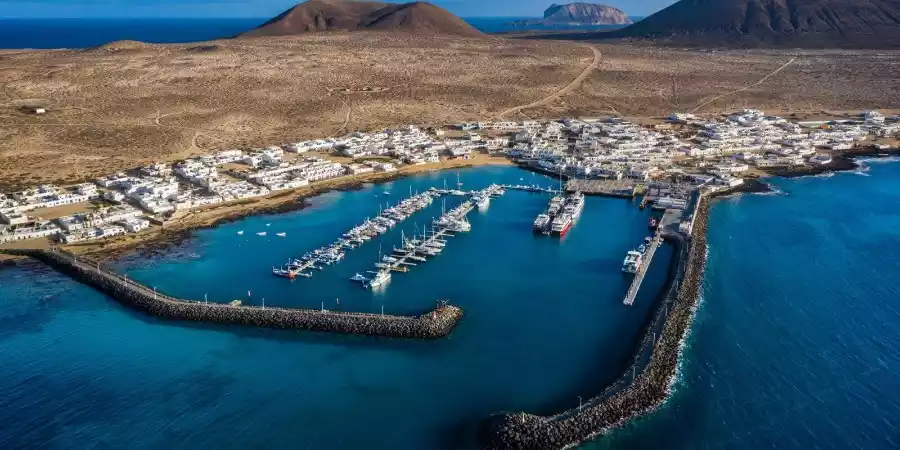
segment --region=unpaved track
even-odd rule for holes
[[[693,113],[706,106],[722,98],[739,93],[760,85],[789,66],[797,60],[797,56],[793,58],[775,70],[756,82],[739,89],[719,95],[701,103],[692,109],[689,113]]]
[[[593,46],[588,45],[594,55],[593,60],[589,66],[585,68],[583,72],[568,85],[547,97],[535,102],[525,105],[514,107],[497,114],[495,118],[501,118],[527,109],[544,106],[570,92],[576,88],[589,76],[598,68],[602,58],[602,54],[598,49]]]

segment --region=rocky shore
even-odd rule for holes
[[[436,308],[420,316],[402,316],[295,309],[242,306],[182,300],[166,296],[114,273],[99,268],[92,262],[58,251],[36,250],[3,250],[5,254],[33,258],[105,293],[126,307],[163,319],[230,325],[238,325],[265,328],[300,330],[411,339],[437,339],[447,336],[464,314],[460,308],[439,302]]]
[[[497,415],[489,420],[483,436],[485,447],[491,449],[553,449],[570,447],[598,435],[604,434],[634,418],[654,410],[663,404],[671,393],[677,375],[684,344],[697,309],[706,262],[708,214],[714,196],[732,194],[732,189],[701,197],[698,203],[692,239],[688,242],[681,235],[668,234],[665,238],[676,246],[677,267],[671,271],[673,277],[661,305],[665,305],[665,321],[658,336],[654,334],[645,343],[653,346],[653,352],[645,366],[638,356],[623,376],[626,386],[619,389],[610,389],[578,408],[550,417],[544,417],[522,413]],[[628,383],[633,369],[636,376]]]

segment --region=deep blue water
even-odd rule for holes
[[[118,19],[0,19],[0,49],[46,48],[83,48],[96,46],[119,40],[135,40],[153,43],[179,43],[204,41],[230,37],[252,29],[265,22],[268,18],[190,18]],[[604,29],[610,26],[556,26],[550,27],[540,26],[516,27],[508,25],[512,21],[530,18],[516,17],[477,17],[464,19],[479,30],[489,33],[529,29]]]
[[[173,250],[147,261],[133,258],[117,263],[130,276],[173,295],[226,302],[253,292],[252,304],[297,306],[336,309],[414,313],[426,311],[441,297],[463,307],[467,314],[450,338],[428,343],[236,328],[192,326],[159,321],[125,310],[103,296],[36,264],[0,270],[0,323],[0,448],[37,447],[121,446],[124,441],[134,448],[243,448],[390,449],[476,448],[477,426],[492,413],[520,409],[549,412],[577,405],[579,395],[587,397],[618,376],[646,320],[672,251],[662,251],[634,308],[620,304],[628,282],[619,269],[624,253],[644,238],[648,213],[621,199],[589,198],[580,221],[564,240],[533,236],[530,223],[547,204],[547,196],[513,191],[491,203],[489,210],[470,214],[473,231],[450,239],[443,254],[405,274],[396,274],[384,293],[374,294],[351,283],[347,278],[372,266],[380,245],[374,240],[350,253],[340,265],[295,282],[271,277],[270,266],[330,241],[353,224],[377,212],[379,202],[456,180],[455,173],[432,173],[351,192],[336,192],[317,197],[309,209],[281,215],[253,217],[202,231]],[[459,173],[466,189],[481,188],[492,182],[555,184],[553,180],[509,167],[464,170]],[[407,233],[441,212],[438,202],[405,222]],[[386,249],[399,242],[400,227],[380,239]],[[283,230],[287,238],[271,236]],[[254,235],[264,229],[268,237]]]
[[[0,448],[105,446],[143,448],[471,448],[478,421],[494,411],[525,409],[544,413],[572,405],[615,375],[649,309],[652,293],[647,289],[632,310],[619,304],[626,288],[618,268],[623,252],[643,235],[646,214],[623,200],[589,198],[583,218],[563,242],[533,237],[527,227],[547,200],[539,195],[512,192],[471,217],[473,232],[451,239],[445,253],[408,274],[397,274],[382,297],[354,288],[344,278],[375,259],[378,242],[351,252],[341,266],[293,283],[267,276],[272,260],[324,242],[349,223],[377,211],[376,195],[389,188],[395,196],[408,189],[456,181],[452,174],[431,174],[354,192],[327,194],[306,210],[278,216],[256,217],[198,232],[195,238],[149,263],[122,261],[132,276],[179,295],[226,301],[246,295],[246,288],[276,304],[337,308],[332,289],[340,291],[342,308],[404,312],[429,308],[435,298],[448,297],[469,313],[449,339],[433,342],[399,342],[298,333],[187,326],[161,322],[125,310],[101,295],[35,264],[0,271],[0,434]],[[747,195],[717,202],[712,209],[709,262],[702,303],[690,337],[675,396],[660,410],[584,447],[594,449],[897,449],[900,413],[900,209],[900,164],[871,163],[865,175],[846,173],[830,177],[772,180],[781,195]],[[548,180],[507,167],[462,171],[465,187],[474,189],[489,181]],[[289,232],[284,240],[235,235],[263,229]],[[658,287],[664,266],[655,263],[651,283]]]

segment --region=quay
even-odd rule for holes
[[[535,185],[500,185],[500,187],[506,190],[516,190],[528,192],[544,193],[555,194],[560,194],[562,191],[550,188],[545,188]]]
[[[320,310],[243,306],[236,303],[226,304],[184,300],[170,297],[104,268],[99,263],[58,250],[8,249],[0,252],[12,256],[30,257],[106,294],[124,306],[158,318],[165,319],[223,325],[237,325],[262,328],[300,330],[409,339],[436,339],[446,337],[455,327],[463,315],[462,310],[443,301],[439,302],[436,308],[419,316],[405,316]]]
[[[566,191],[571,192],[581,192],[586,195],[603,196],[619,198],[633,198],[637,187],[634,181],[627,179],[618,180],[598,179],[589,179],[571,178],[566,184]]]
[[[623,304],[627,306],[632,306],[635,300],[644,279],[649,270],[652,259],[659,245],[662,241],[662,237],[657,233],[653,238],[645,252],[640,266],[627,292],[623,301]]]

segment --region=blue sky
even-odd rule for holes
[[[0,0],[0,17],[13,18],[43,17],[272,17],[301,0]],[[431,2],[439,5],[460,16],[466,17],[483,16],[511,16],[534,17],[541,16],[543,12],[554,0],[431,0]],[[670,4],[675,0],[594,0],[593,2],[607,4],[621,8],[630,15],[646,16]],[[399,4],[399,0],[388,0]],[[556,0],[560,4],[564,0]]]

